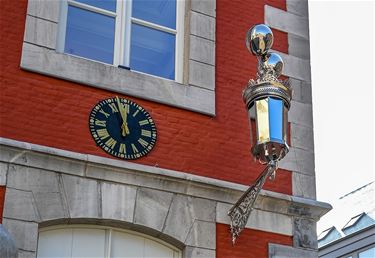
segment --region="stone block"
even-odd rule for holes
[[[27,15],[26,20],[26,24],[24,40],[27,42],[52,49],[56,49],[57,31],[57,24],[46,20]],[[50,1],[45,1],[48,2]]]
[[[292,178],[292,185],[293,195],[295,196],[312,199],[316,199],[316,193],[315,176],[306,175],[294,172],[293,171]]]
[[[182,242],[184,242],[195,219],[215,222],[216,213],[215,209],[216,203],[212,201],[204,199],[198,198],[189,197],[184,195],[174,195],[168,214],[163,232],[164,233],[177,239]]]
[[[312,102],[312,92],[311,83],[292,78],[289,78],[290,83],[293,90],[292,99],[295,101],[307,104],[311,104]]]
[[[102,207],[102,217],[105,219],[111,219],[124,221],[133,223],[134,212],[136,197],[136,193],[137,189],[135,187],[123,185],[107,183],[101,183],[101,191],[102,199],[101,197]]]
[[[283,74],[289,77],[297,79],[308,82],[311,82],[311,73],[310,60],[303,59],[292,55],[276,51],[272,51],[278,53],[282,58],[284,62],[284,69]]]
[[[195,219],[206,221],[213,222],[217,221],[216,220],[216,202],[214,201],[208,200],[206,199],[189,197],[189,205],[190,211]]]
[[[191,12],[190,23],[190,34],[203,38],[213,41],[215,41],[216,36],[215,33],[215,18],[207,16],[201,13],[193,12]]]
[[[312,176],[316,175],[315,174],[314,153],[302,149],[291,147],[288,154],[279,163],[279,167],[288,170],[293,171]]]
[[[137,193],[134,223],[154,229],[158,231],[162,232],[172,199],[173,194],[156,190],[148,189],[144,188],[140,188]]]
[[[188,258],[214,258],[216,257],[216,253],[215,250],[205,249],[196,247],[186,246],[183,252],[183,257]]]
[[[59,16],[61,1],[57,0],[28,0],[28,5],[27,14],[47,20],[52,21],[58,23],[59,21]]]
[[[6,185],[7,181],[7,174],[8,168],[8,164],[0,162],[0,186],[2,186]]]
[[[294,223],[293,246],[303,248],[317,249],[318,247],[317,235],[316,228],[316,222],[312,220],[303,218],[296,218],[295,217],[294,222]]]
[[[288,115],[289,122],[291,122],[295,124],[301,125],[312,128],[313,126],[313,122],[312,105],[310,104],[304,104],[299,102],[293,101],[292,102],[291,107],[289,113],[289,117]]]
[[[69,212],[66,206],[63,202],[63,198],[61,194],[61,192],[37,192],[33,193],[35,201],[36,201],[35,205],[37,208],[41,221],[53,220],[54,219],[68,218]]]
[[[215,65],[215,43],[212,41],[192,35],[190,37],[190,59],[204,63],[212,65]]]
[[[35,202],[33,198],[32,192],[26,191],[17,190],[12,188],[7,188],[6,191],[4,209],[4,217],[12,219],[17,219],[27,221],[35,221],[35,222],[39,221],[38,214],[36,207],[33,206]]]
[[[216,16],[216,0],[192,0],[191,3],[191,9],[198,12],[214,17]]]
[[[56,53],[56,51],[29,44],[24,42],[22,51],[21,66],[23,69],[76,82],[95,87],[125,94],[165,104],[190,110],[210,115],[215,115],[215,93],[211,90],[206,89],[192,85],[189,87],[186,85],[156,77],[123,69],[93,61],[64,54]],[[214,81],[214,68],[212,68],[210,79]]]
[[[307,151],[314,152],[314,137],[313,128],[291,123],[290,126],[291,133],[290,131],[291,139],[291,146],[302,149]]]
[[[287,7],[287,11],[304,17],[308,17],[308,0],[286,0]]]
[[[213,90],[215,89],[215,67],[207,64],[201,63],[191,60],[189,60],[189,84],[204,88],[206,89]]]
[[[19,250],[18,253],[18,258],[36,258],[36,252],[32,252],[21,250]]]
[[[58,192],[59,190],[57,174],[53,172],[29,167],[21,166],[10,164],[8,174],[8,181],[7,186],[23,190],[43,193],[50,192]]]
[[[33,222],[28,222],[10,219],[4,218],[3,220],[3,224],[13,238],[15,242],[18,249],[21,249],[27,251],[32,251],[32,252],[36,251],[37,247],[38,229],[38,224]]]
[[[189,197],[182,195],[174,195],[165,223],[164,230],[163,228],[163,233],[175,238],[181,242],[184,242],[194,221],[194,211],[191,211],[192,207],[194,209],[189,201]]]
[[[292,246],[287,246],[276,244],[269,243],[268,248],[269,258],[314,258],[318,257],[318,255],[317,251],[313,250],[309,250],[291,247]]]
[[[310,47],[309,40],[306,39],[295,35],[293,34],[288,34],[288,54],[294,56],[304,59],[310,59]]]
[[[298,15],[293,14],[271,6],[265,5],[265,23],[271,27],[279,30],[297,35],[306,39],[309,39],[309,26],[307,17],[303,17]]]
[[[62,180],[66,198],[67,204],[69,208],[69,213],[71,218],[87,217],[88,218],[98,218],[100,213],[99,208],[99,196],[100,196],[98,183],[94,180],[72,176],[66,175],[62,175]]]
[[[195,220],[185,242],[186,245],[195,247],[199,247],[209,249],[216,249],[216,223],[203,221]]]
[[[31,191],[35,210],[37,210],[39,215],[39,219],[43,221],[53,219],[68,217],[68,212],[63,205],[60,186],[59,185],[58,174],[50,171],[15,165],[10,164],[9,167],[9,175],[8,186],[26,191]]]

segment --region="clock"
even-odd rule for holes
[[[92,136],[97,145],[110,155],[127,160],[132,160],[137,159],[146,155],[152,150],[156,142],[157,134],[156,127],[154,121],[148,112],[142,107],[133,101],[117,97],[102,100],[95,105],[90,114],[89,119],[89,127]]]

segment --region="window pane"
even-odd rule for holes
[[[133,17],[164,26],[174,29],[176,28],[176,0],[133,0],[133,6],[132,13]]]
[[[136,24],[132,24],[131,39],[130,69],[154,75],[174,80],[175,74],[175,35],[142,26]]]
[[[174,253],[173,250],[154,241],[147,239],[145,239],[144,245],[145,243],[144,252],[144,257],[163,258],[173,258]]]
[[[75,0],[75,1],[90,5],[96,7],[104,9],[110,11],[116,12],[116,0]]]
[[[67,25],[66,29],[65,48],[63,52],[95,60],[111,64],[113,63],[114,44],[115,18],[84,10],[73,6],[69,6],[68,9]]]
[[[37,257],[40,258],[63,257],[71,257],[72,249],[71,242],[72,244],[72,229],[55,229],[57,230],[44,231],[39,233],[38,246]]]
[[[72,249],[72,257],[104,257],[105,253],[105,230],[97,229],[78,228],[73,230]]]
[[[375,247],[371,248],[363,252],[359,253],[359,258],[374,258],[375,256]]]
[[[126,258],[143,257],[144,249],[144,239],[145,238],[134,235],[128,234],[121,232],[114,231],[112,232],[111,247],[111,257],[114,258]]]

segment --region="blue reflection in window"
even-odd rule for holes
[[[113,63],[114,46],[115,18],[84,10],[73,6],[69,6],[68,11],[65,42],[65,48],[63,52],[95,60],[111,64]]]
[[[96,7],[104,9],[109,11],[116,12],[116,0],[75,0],[75,1],[90,5]]]
[[[270,135],[271,141],[282,142],[283,142],[283,104],[282,100],[279,99],[269,98],[269,115],[270,131]]]
[[[175,74],[175,35],[135,24],[132,24],[131,37],[131,42],[130,69],[158,76],[174,80]]]
[[[140,19],[160,25],[174,29],[176,28],[176,0],[133,0],[132,6],[132,16],[136,18]]]

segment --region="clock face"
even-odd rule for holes
[[[151,151],[155,144],[157,135],[155,123],[148,112],[139,105],[132,101],[127,99],[122,99],[117,97],[101,100],[91,111],[89,119],[89,127],[96,144],[109,154],[113,156],[125,159],[137,159],[146,155]]]

